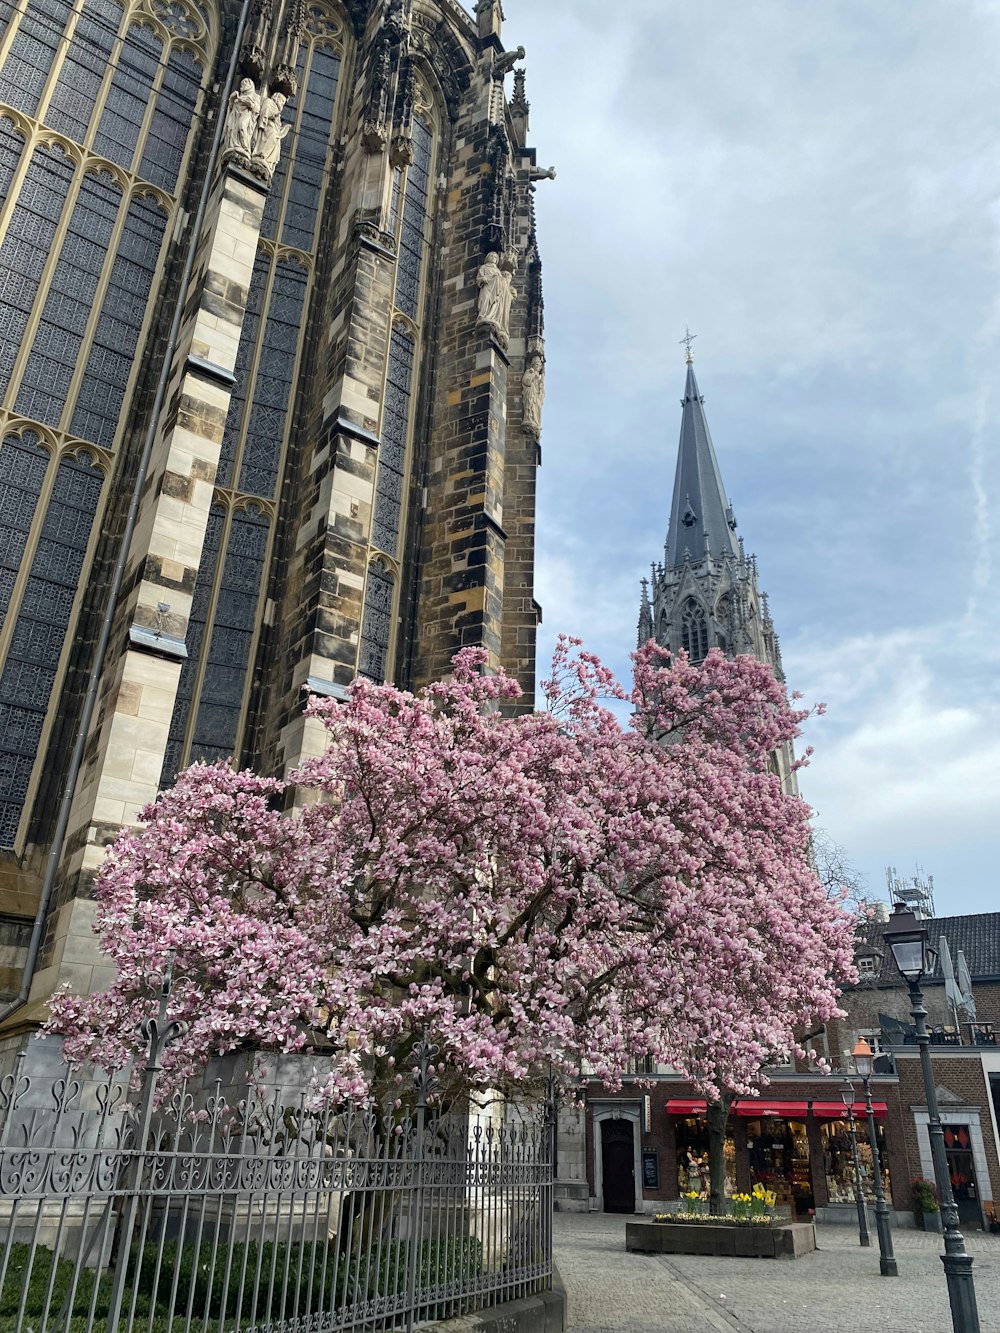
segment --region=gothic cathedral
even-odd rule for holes
[[[528,142],[523,48],[504,49],[500,0],[480,0],[473,15],[453,0],[0,0],[0,944],[0,1049],[8,1053],[42,1019],[53,987],[102,988],[111,977],[94,949],[90,885],[108,840],[192,760],[228,757],[264,772],[285,772],[320,743],[301,711],[308,692],[340,697],[357,674],[412,687],[441,676],[460,645],[480,645],[521,682],[530,709],[535,675],[534,512],[544,374],[543,305],[532,196],[542,171]]]

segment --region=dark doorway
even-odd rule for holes
[[[943,1130],[949,1174],[961,1225],[980,1227],[982,1219],[969,1128],[965,1125],[946,1125]]]
[[[604,1211],[615,1213],[635,1213],[634,1127],[630,1120],[620,1119],[609,1119],[601,1122],[601,1135],[603,1198]]]

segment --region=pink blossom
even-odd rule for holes
[[[281,781],[217,765],[194,765],[113,842],[96,882],[97,937],[118,968],[112,989],[92,996],[56,996],[49,1028],[65,1035],[65,1055],[118,1069],[136,1053],[136,1026],[154,1007],[162,971],[173,958],[172,1014],[190,1026],[166,1054],[166,1087],[196,1073],[214,1055],[243,1048],[322,1053],[328,1095],[364,1096],[377,1069],[397,1087],[395,1060],[424,1028],[469,1089],[515,1085],[550,1067],[569,1084],[586,1064],[614,1088],[634,1056],[669,1065],[702,1087],[750,1091],[768,1057],[796,1048],[795,1033],[837,1013],[838,983],[851,977],[853,918],[829,900],[809,863],[809,807],[784,793],[769,758],[797,736],[808,712],[792,708],[770,670],[749,656],[730,660],[713,651],[698,667],[649,643],[635,655],[634,687],[622,687],[598,660],[565,638],[557,647],[544,713],[505,714],[520,692],[506,675],[483,676],[486,653],[470,648],[455,656],[452,676],[415,694],[358,680],[345,703],[313,699],[307,710],[327,727],[328,749]],[[633,718],[624,728],[602,701],[630,702]],[[279,814],[291,786],[315,798]]]

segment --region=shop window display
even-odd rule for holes
[[[676,1120],[676,1155],[678,1175],[678,1190],[682,1194],[693,1191],[707,1195],[709,1191],[709,1142],[708,1123],[705,1117],[696,1116]],[[736,1190],[735,1147],[731,1123],[727,1128],[724,1150],[726,1175],[725,1193],[730,1198]]]
[[[854,1171],[849,1122],[843,1119],[823,1122],[820,1129],[829,1200],[833,1204],[854,1202]],[[872,1155],[867,1132],[867,1125],[856,1121],[855,1125],[863,1195],[868,1201],[874,1203],[875,1197],[873,1182]],[[886,1197],[890,1197],[889,1173],[884,1164],[887,1159],[884,1131],[877,1125],[876,1134],[880,1160],[883,1165],[883,1187]]]
[[[791,1208],[795,1214],[806,1214],[815,1206],[812,1186],[806,1125],[802,1121],[769,1117],[747,1121],[747,1147],[751,1184],[759,1184],[775,1192],[777,1206]]]

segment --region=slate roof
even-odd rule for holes
[[[953,962],[957,969],[957,951],[963,950],[973,981],[988,978],[1000,978],[1000,911],[930,919],[925,922],[932,946],[936,951],[941,934],[946,938]],[[889,982],[900,980],[890,956],[885,956],[879,980]],[[869,937],[877,947],[881,947],[882,923],[873,923]],[[943,980],[939,961],[926,980],[938,983]]]
[[[727,554],[739,557],[739,544],[734,530],[735,525],[725,492],[693,366],[688,365],[674,485],[665,555],[666,567],[671,568],[683,565],[687,551],[693,563],[702,561],[706,548],[717,560]]]

